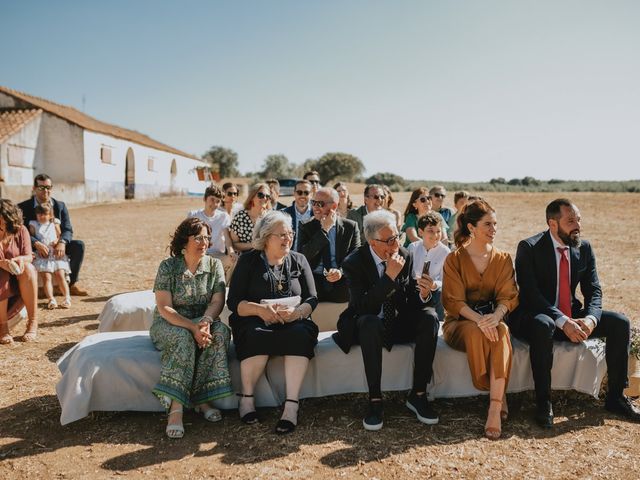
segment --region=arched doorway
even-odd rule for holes
[[[131,199],[135,198],[135,160],[133,150],[129,148],[126,155],[125,176],[125,199]]]
[[[175,158],[173,158],[171,163],[170,172],[170,192],[173,194],[177,193],[176,192],[176,186],[177,168],[177,164]]]

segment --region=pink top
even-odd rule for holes
[[[22,225],[6,246],[0,248],[0,260],[9,259],[19,256],[32,256],[32,251],[30,235],[26,227]],[[16,296],[19,296],[19,291],[17,281],[14,275],[3,269],[0,269],[0,300],[2,300]]]

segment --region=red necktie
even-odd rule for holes
[[[568,250],[567,248],[557,247],[557,249],[561,255],[559,267],[558,288],[558,307],[560,311],[564,313],[567,317],[571,318],[572,314],[571,309],[571,303],[570,284],[569,271]]]

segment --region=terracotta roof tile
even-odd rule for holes
[[[48,100],[30,95],[5,87],[0,86],[0,92],[4,93],[66,120],[87,130],[112,136],[118,138],[130,141],[152,148],[199,160],[201,159],[193,155],[181,151],[157,141],[141,133],[103,122],[81,112],[72,107],[55,103]]]
[[[22,110],[16,109],[17,110],[0,111],[0,143],[2,142],[10,136],[16,133],[32,120],[42,113],[42,110],[38,109],[26,109]]]

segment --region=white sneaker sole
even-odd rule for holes
[[[412,411],[420,422],[429,425],[435,425],[439,423],[439,418],[434,419],[423,417],[419,414],[413,405],[408,401],[406,401],[405,405],[406,405],[408,409]]]
[[[363,421],[363,425],[366,431],[376,431],[381,430],[383,426],[383,422],[380,422],[382,423],[376,425],[372,425],[365,423],[364,419]]]

